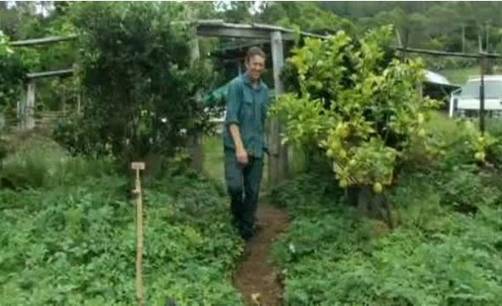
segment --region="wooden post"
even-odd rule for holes
[[[23,115],[22,114],[23,129],[28,129],[26,130],[33,129],[35,126],[34,114],[35,106],[35,99],[36,85],[34,80],[30,80],[27,87],[26,103],[24,104]]]
[[[272,187],[281,181],[280,180],[287,176],[288,169],[288,152],[286,147],[281,145],[281,141],[280,137],[281,129],[280,125],[277,119],[273,119],[271,122],[269,140],[269,147],[270,151],[269,162],[269,181]],[[276,98],[284,92],[284,87],[279,75],[284,65],[284,55],[282,35],[281,31],[275,31],[271,33],[271,41],[272,57],[273,71],[275,94]]]
[[[237,59],[237,65],[238,75],[240,76],[242,73],[242,68],[241,64],[240,59]]]
[[[76,98],[77,102],[77,114],[80,115],[81,113],[81,105],[82,95],[81,91],[78,91]]]
[[[480,97],[479,122],[479,126],[481,134],[484,135],[485,127],[485,85],[484,78],[485,68],[484,70],[485,63],[485,59],[484,55],[481,55],[480,60],[480,78],[481,76],[480,85]]]
[[[144,233],[143,228],[143,211],[142,192],[140,176],[140,172],[145,169],[145,162],[133,162],[131,165],[131,169],[135,170],[136,177],[135,178],[135,188],[132,192],[137,196],[136,207],[136,227],[137,241],[136,264],[136,296],[138,305],[143,306],[145,305],[144,293],[143,278],[143,258],[144,244],[143,237]]]
[[[68,98],[69,89],[68,91],[64,86],[62,90],[61,103],[61,108],[62,116],[65,117],[66,117],[66,102]]]
[[[5,117],[4,113],[0,112],[0,136],[2,131],[5,128],[6,124]],[[0,163],[0,167],[1,169],[1,165]]]
[[[31,39],[19,41],[13,41],[8,44],[13,47],[30,46],[36,45],[49,44],[64,41],[73,40],[77,39],[78,35],[70,35],[65,37],[59,36],[47,37],[45,38]]]
[[[423,94],[423,82],[419,82],[417,85],[417,92],[420,97],[421,97],[425,96]]]
[[[201,131],[196,131],[194,134],[189,136],[189,151],[191,158],[191,165],[197,172],[201,172],[203,168],[203,160],[204,160],[202,139],[203,139]],[[191,41],[192,46],[191,51],[191,55],[190,53],[192,63],[196,61],[200,58],[199,44],[197,37]],[[201,101],[199,92],[196,97],[197,101]]]
[[[478,34],[478,44],[479,52],[482,52],[483,51],[482,44],[482,39],[480,31]]]
[[[485,26],[485,51],[488,52],[489,52],[489,23],[486,23]]]
[[[396,39],[399,47],[402,48],[403,46],[400,33],[397,27],[396,27],[395,31],[396,35]],[[406,51],[404,50],[403,50],[400,55],[401,62],[402,61],[404,61],[406,55]]]
[[[24,122],[23,121],[24,106],[26,103],[26,92],[23,87],[23,90],[22,88],[20,98],[16,103],[16,116],[17,122],[19,129],[22,129],[23,127]]]
[[[466,28],[465,24],[462,24],[462,52],[465,52],[465,26]]]

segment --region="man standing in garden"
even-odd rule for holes
[[[227,109],[224,132],[225,178],[229,194],[231,198],[231,210],[234,223],[243,238],[249,240],[256,233],[256,212],[262,175],[264,154],[267,150],[264,132],[264,127],[268,106],[268,88],[261,79],[265,66],[266,55],[259,47],[253,47],[248,50],[245,61],[247,72],[237,77],[230,82],[227,95]]]

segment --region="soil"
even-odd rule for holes
[[[257,234],[247,243],[244,258],[234,276],[234,284],[240,291],[245,301],[246,305],[273,306],[278,306],[282,305],[282,296],[283,288],[280,277],[280,271],[270,261],[270,254],[273,244],[278,238],[278,236],[286,230],[288,225],[288,216],[286,212],[282,210],[261,202],[258,207],[257,215],[258,223],[261,227]]]

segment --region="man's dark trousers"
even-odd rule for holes
[[[243,238],[248,239],[254,235],[255,229],[255,215],[257,208],[258,201],[263,168],[263,158],[248,157],[248,165],[242,166],[237,160],[235,152],[227,149],[225,152],[225,176],[228,192],[231,198],[231,209],[233,216],[233,220]]]

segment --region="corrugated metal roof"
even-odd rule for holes
[[[443,85],[452,85],[448,80],[447,78],[442,75],[439,74],[431,71],[430,70],[426,70],[425,72],[426,82]]]

